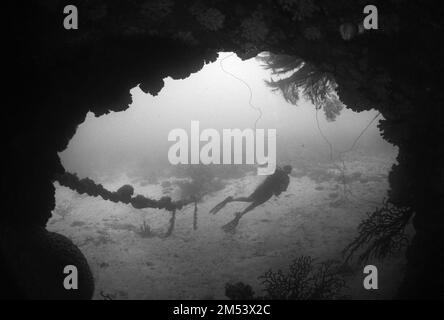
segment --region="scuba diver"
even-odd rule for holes
[[[289,175],[293,168],[289,165],[287,165],[282,168],[276,168],[275,172],[267,177],[255,190],[249,197],[239,197],[235,198],[230,196],[214,207],[210,212],[211,213],[215,214],[223,208],[227,204],[231,202],[247,202],[252,203],[246,207],[243,211],[235,213],[235,218],[231,221],[222,227],[223,231],[234,233],[235,229],[243,215],[269,200],[273,195],[278,196],[283,192],[287,190],[289,183]]]

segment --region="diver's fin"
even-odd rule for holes
[[[227,233],[230,233],[234,234],[236,230],[236,226],[237,227],[241,217],[242,217],[242,214],[239,212],[237,212],[236,215],[236,217],[231,221],[223,226],[222,225],[222,229]]]
[[[210,213],[215,214],[223,208],[228,202],[232,201],[233,197],[230,196],[228,197],[217,205],[212,209],[211,208]]]

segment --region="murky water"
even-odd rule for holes
[[[135,209],[129,205],[81,195],[56,183],[56,207],[47,229],[67,235],[79,246],[91,265],[96,281],[95,298],[101,299],[105,296],[115,299],[212,299],[225,298],[224,289],[227,282],[241,281],[250,284],[259,295],[262,288],[258,277],[270,268],[283,270],[299,255],[309,255],[319,260],[342,259],[341,251],[356,235],[356,228],[365,215],[380,205],[388,190],[387,176],[398,151],[381,139],[374,121],[353,149],[343,154],[337,152],[348,149],[377,113],[370,111],[357,114],[345,108],[335,122],[329,122],[319,113],[317,123],[315,108],[302,100],[299,106],[287,104],[278,93],[273,93],[263,82],[271,75],[253,59],[243,62],[234,56],[224,60],[224,68],[244,80],[251,89],[253,105],[261,109],[262,115],[257,128],[275,128],[277,132],[277,165],[290,164],[294,167],[287,192],[271,199],[242,218],[235,234],[226,234],[220,227],[231,220],[234,213],[245,207],[242,203],[229,204],[215,216],[208,213],[212,207],[229,195],[248,196],[265,177],[258,176],[252,166],[210,172],[216,182],[198,205],[197,229],[193,228],[194,205],[190,205],[178,211],[172,236],[164,237],[171,217],[167,211],[151,209]],[[139,89],[133,89],[133,105],[126,111],[96,118],[91,113],[78,130],[67,149],[60,156],[66,169],[83,177],[89,176],[112,192],[125,184],[132,184],[136,193],[155,199],[167,195],[178,200],[183,195],[187,172],[176,168],[168,162],[167,154],[172,142],[167,141],[168,132],[175,128],[189,128],[190,120],[199,120],[203,128],[252,128],[259,112],[249,105],[249,91],[246,85],[221,70],[220,60],[184,80],[166,79],[166,86],[157,97],[146,95]],[[399,282],[405,258],[401,254],[383,261],[368,261],[379,266],[380,290],[371,293],[362,288],[362,266],[349,264],[342,275],[348,284],[344,292],[352,298],[390,298]],[[330,156],[330,149],[319,129],[333,146],[333,160]]]

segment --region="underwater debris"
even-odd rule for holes
[[[109,200],[115,202],[121,202],[127,204],[131,204],[135,209],[150,208],[164,209],[171,211],[178,209],[181,209],[186,205],[194,202],[194,198],[183,199],[176,201],[172,201],[170,197],[163,197],[158,200],[154,200],[140,195],[133,197],[134,189],[131,185],[124,185],[115,192],[112,192],[104,188],[101,184],[97,184],[89,178],[79,179],[76,174],[72,174],[66,171],[64,174],[57,176],[57,180],[60,184],[69,188],[81,194],[87,194],[95,197],[100,196],[105,200]]]
[[[197,201],[195,201],[195,205],[193,215],[193,229],[196,230],[197,230],[198,224],[197,226],[198,222],[197,217],[198,217],[197,214],[197,209],[198,211],[197,205]]]
[[[191,194],[186,198],[176,201],[172,201],[171,197],[166,196],[162,197],[158,200],[154,200],[140,195],[133,197],[134,189],[131,185],[124,185],[115,192],[112,192],[104,188],[101,184],[97,184],[89,178],[79,179],[77,175],[66,172],[63,174],[58,176],[57,179],[61,185],[65,186],[81,194],[85,193],[91,196],[99,196],[106,200],[109,200],[115,202],[121,202],[127,204],[131,204],[135,209],[150,208],[166,209],[172,213],[172,217],[170,220],[170,226],[165,237],[170,236],[174,228],[176,210],[180,210],[185,206],[192,203],[195,203],[195,209],[193,225],[195,230],[197,227],[197,201],[203,195],[199,192]],[[144,223],[138,233],[138,234],[144,237],[151,236],[152,233],[148,226]],[[197,186],[197,181],[195,183]]]
[[[168,229],[168,230],[164,236],[165,238],[171,236],[172,233],[174,229],[176,217],[176,211],[174,211],[173,210],[172,215],[170,219],[170,225]]]
[[[364,250],[358,257],[359,264],[367,261],[371,258],[383,259],[388,256],[396,253],[403,249],[408,244],[409,240],[405,233],[405,229],[413,215],[412,209],[408,207],[398,207],[389,201],[385,199],[382,206],[371,213],[368,213],[368,218],[362,221],[358,227],[358,235],[343,251],[346,261],[350,260],[356,252],[367,246]]]
[[[315,264],[315,260],[309,256],[301,256],[293,260],[289,268],[289,272],[285,273],[281,270],[275,271],[269,270],[259,277],[264,288],[265,295],[254,297],[254,293],[249,285],[240,282],[234,285],[227,284],[225,288],[225,295],[232,300],[244,299],[289,300],[317,300],[343,298],[340,294],[345,285],[345,281],[342,276],[338,261],[330,260]]]

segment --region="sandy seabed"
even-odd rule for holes
[[[262,294],[262,286],[257,278],[270,268],[286,270],[293,259],[301,255],[310,255],[319,261],[342,258],[341,251],[356,236],[358,223],[386,197],[388,187],[387,176],[394,159],[393,155],[365,156],[355,153],[346,160],[347,174],[360,173],[347,185],[352,192],[345,199],[341,183],[336,180],[321,181],[296,173],[291,176],[289,189],[278,198],[274,198],[243,217],[235,234],[226,234],[220,227],[233,218],[233,213],[245,207],[245,203],[230,203],[216,215],[209,214],[209,209],[229,195],[249,195],[263,178],[253,173],[239,179],[227,180],[225,189],[206,196],[198,206],[198,229],[193,229],[193,204],[178,212],[173,234],[167,238],[163,237],[169,225],[170,214],[166,211],[150,209],[139,210],[127,205],[79,194],[56,183],[56,207],[47,229],[69,236],[82,251],[88,259],[96,281],[95,299],[101,299],[105,296],[115,299],[225,299],[224,291],[226,283],[240,281],[250,284],[258,295]],[[405,263],[404,252],[383,261],[368,261],[378,267],[379,290],[366,291],[363,287],[363,266],[351,264],[344,274],[347,284],[344,293],[354,299],[387,299],[393,296],[402,278]],[[102,183],[108,190],[116,190],[125,183],[133,184],[136,193],[156,198],[166,195],[160,181],[156,184],[141,183],[123,176],[110,183]],[[143,222],[150,226],[151,234],[143,237],[139,232]]]

